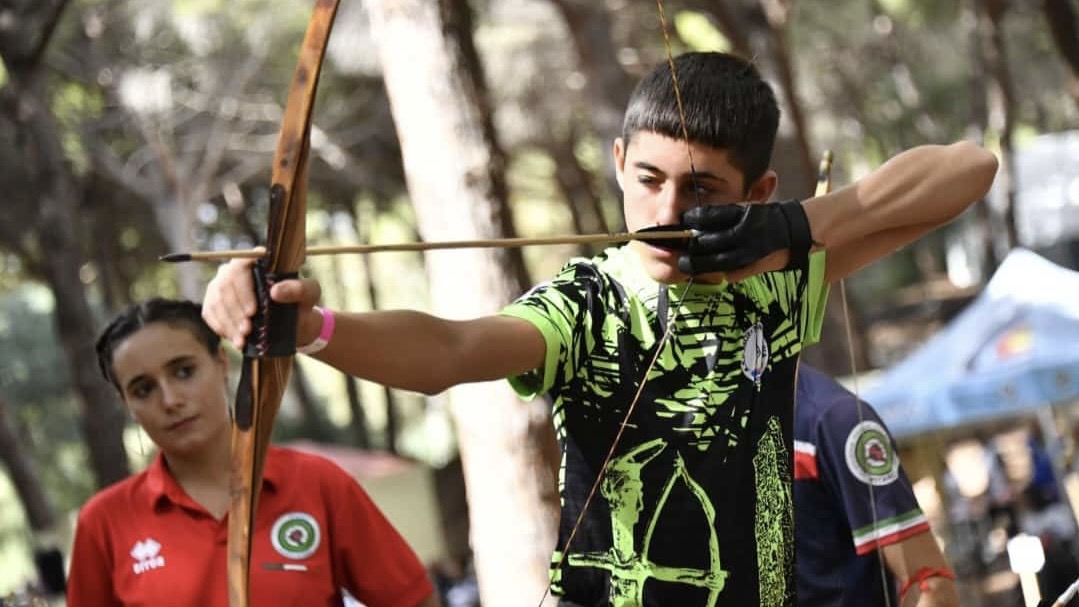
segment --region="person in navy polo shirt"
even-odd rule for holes
[[[875,410],[826,374],[803,363],[799,365],[795,410],[795,459],[794,490],[797,602],[800,607],[863,607],[916,605],[920,607],[957,606],[958,598],[951,569],[938,546],[897,455],[894,441]]]

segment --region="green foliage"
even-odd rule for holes
[[[679,11],[674,18],[675,29],[678,35],[692,50],[705,51],[731,51],[731,45],[726,36],[713,26],[707,17],[698,12],[692,11]]]
[[[176,0],[172,3],[176,12],[179,16],[192,15],[204,15],[218,12],[229,3],[224,0]]]
[[[90,169],[91,158],[84,145],[83,137],[78,128],[85,122],[101,115],[104,110],[104,104],[99,92],[77,83],[67,82],[58,85],[52,100],[53,111],[58,123],[63,127],[62,145],[66,156],[79,174],[86,174]]]
[[[0,389],[16,431],[29,451],[47,495],[62,524],[65,513],[74,509],[93,493],[93,480],[86,470],[86,455],[79,426],[78,407],[70,390],[66,364],[57,345],[50,294],[42,287],[24,285],[0,298],[0,369]],[[0,559],[14,568],[19,567],[17,556],[23,553],[22,543],[27,537],[23,515],[17,501],[4,498],[5,504],[0,510]],[[6,479],[0,485],[0,493],[11,495]],[[93,356],[92,344],[86,344],[87,356]]]
[[[41,403],[58,400],[65,396],[68,379],[61,351],[55,346],[58,342],[51,314],[51,297],[45,288],[31,285],[25,285],[18,290],[0,299],[0,362],[0,387],[8,399],[15,403]],[[37,417],[42,411],[28,406],[24,416]]]

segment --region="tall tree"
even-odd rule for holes
[[[1001,161],[996,181],[1003,193],[1004,201],[1002,217],[1006,237],[1005,250],[1019,245],[1015,210],[1018,187],[1015,154],[1015,129],[1018,112],[1015,86],[1008,58],[1008,49],[1004,28],[1004,20],[1008,7],[1008,0],[979,0],[978,20],[982,51],[989,78],[986,88],[989,124],[999,135]]]
[[[376,0],[368,3],[401,146],[407,181],[421,232],[424,239],[501,237],[515,233],[507,199],[504,155],[497,141],[484,74],[474,43],[470,10],[466,0]],[[465,470],[472,523],[471,533],[483,604],[508,605],[541,597],[548,580],[547,569],[556,534],[558,503],[555,479],[551,472],[557,458],[549,410],[542,404],[521,404],[504,382],[463,385],[449,391]],[[528,285],[520,251],[478,251],[432,253],[426,258],[434,311],[450,318],[463,318],[495,312]]]
[[[128,460],[122,444],[124,417],[109,386],[100,379],[91,345],[95,339],[95,323],[79,271],[86,262],[80,240],[79,207],[81,203],[79,181],[65,153],[61,128],[52,111],[51,75],[44,58],[66,8],[66,0],[46,2],[26,2],[0,9],[0,23],[11,23],[15,26],[0,28],[0,54],[9,78],[0,90],[0,168],[0,186],[8,195],[4,213],[11,213],[0,222],[0,239],[4,247],[18,254],[31,275],[43,281],[53,293],[55,322],[82,414],[83,433],[90,453],[90,466],[100,487],[117,481],[129,475]]]
[[[1079,19],[1073,0],[1043,0],[1043,6],[1044,14],[1055,44],[1068,69],[1068,90],[1078,106],[1079,104]]]
[[[237,141],[258,132],[269,123],[263,113],[237,111],[241,94],[265,65],[266,53],[258,46],[228,55],[236,61],[218,61],[213,64],[227,66],[223,69],[207,70],[203,61],[197,74],[174,73],[166,67],[155,71],[111,63],[99,44],[105,28],[90,30],[83,59],[90,74],[105,70],[113,75],[102,86],[107,108],[127,126],[128,141],[136,147],[118,152],[119,146],[110,145],[113,129],[87,129],[83,134],[87,145],[92,148],[96,168],[152,208],[159,230],[173,251],[198,250],[198,207],[231,183],[241,183],[264,170],[254,159],[262,159],[270,150],[264,146],[242,163],[234,161],[230,155]],[[203,283],[200,264],[179,264],[176,269],[181,296],[191,299],[201,299]],[[190,94],[187,108],[175,107],[160,100]],[[120,22],[113,21],[111,36],[124,36]],[[178,81],[191,81],[193,90],[184,91]],[[131,163],[132,158],[149,160]]]
[[[39,541],[48,542],[50,537],[57,531],[57,516],[52,504],[48,497],[36,464],[30,455],[31,451],[24,443],[16,430],[15,420],[11,414],[5,394],[0,394],[0,462],[8,473],[32,531]]]
[[[798,92],[796,76],[787,28],[791,14],[791,1],[739,0],[735,2],[709,2],[701,0],[691,0],[686,4],[711,17],[731,43],[735,51],[744,56],[755,58],[761,71],[774,87],[783,115],[773,157],[773,165],[782,177],[777,194],[780,198],[803,197],[811,190],[815,175],[815,164],[809,142],[810,138],[809,128]]]

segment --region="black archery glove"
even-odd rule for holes
[[[777,251],[789,250],[789,260],[784,269],[805,268],[808,264],[808,257],[813,241],[807,216],[799,200],[793,199],[787,201],[767,203],[747,203],[697,206],[683,214],[682,223],[685,227],[698,232],[678,261],[679,271],[689,275],[717,272],[731,272],[744,268]]]

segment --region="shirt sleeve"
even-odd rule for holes
[[[591,335],[593,327],[602,327],[603,319],[593,317],[602,313],[605,307],[590,304],[602,295],[605,279],[591,262],[580,260],[569,264],[553,279],[538,285],[504,308],[500,314],[521,319],[533,324],[542,333],[546,346],[546,354],[543,368],[507,379],[520,397],[529,399],[548,391],[571,370],[569,364],[574,356],[588,351],[588,341],[595,343],[598,339]]]
[[[852,532],[852,539],[857,554],[865,554],[928,530],[929,525],[917,502],[912,486],[901,465],[893,438],[873,408],[850,394],[849,401],[839,398],[826,409],[817,421],[814,438],[822,481],[827,484],[843,505],[845,515]]]
[[[330,463],[332,469],[327,478],[330,500],[330,529],[334,544],[333,564],[336,577],[347,590],[367,607],[413,607],[435,591],[424,566],[411,548],[357,482]]]
[[[826,270],[826,251],[818,251],[810,255],[809,268],[805,293],[802,302],[802,326],[803,342],[808,345],[819,341],[825,315],[826,305],[830,290],[825,278]]]
[[[103,526],[96,523],[91,511],[84,509],[78,517],[71,557],[71,564],[67,582],[66,599],[68,607],[123,607],[112,589],[113,571],[113,560],[106,546]]]

